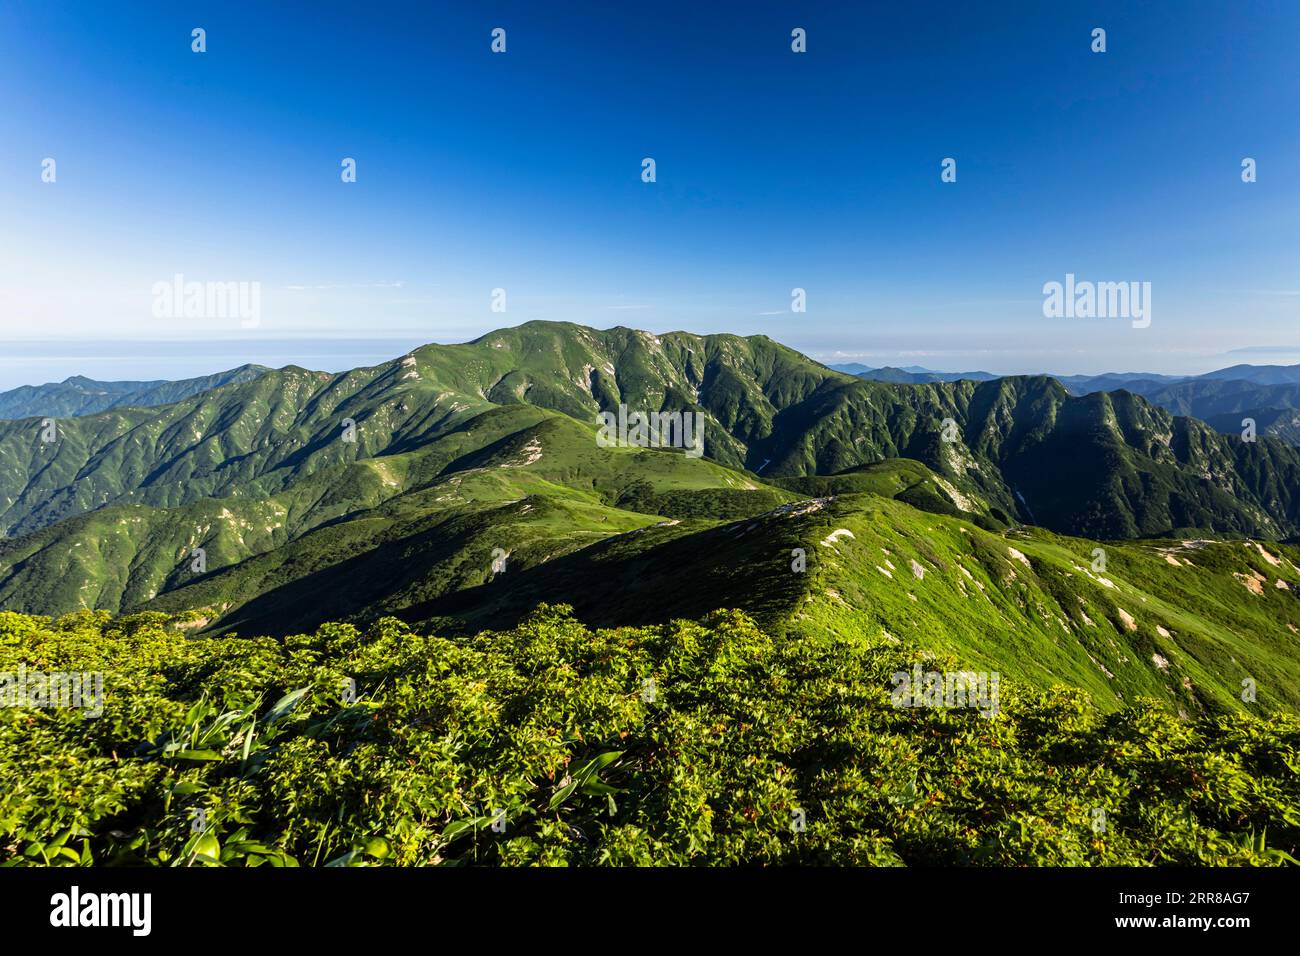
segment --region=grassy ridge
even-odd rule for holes
[[[888,634],[909,644],[959,656],[975,668],[995,668],[1041,687],[1062,681],[1088,690],[1102,707],[1115,707],[1140,696],[1164,700],[1171,708],[1189,713],[1240,708],[1244,680],[1252,680],[1261,708],[1300,710],[1300,600],[1300,554],[1292,547],[1235,542],[1093,542],[1059,536],[1035,528],[997,535],[944,516],[927,514],[886,499],[845,497],[810,516],[801,536],[813,556],[805,605],[795,619],[808,632]],[[1105,570],[1095,570],[1099,548],[1105,556]]]
[[[1253,680],[1257,709],[1300,711],[1300,552],[1286,545],[1232,542],[1090,542],[1032,529],[997,534],[959,517],[924,512],[879,494],[848,494],[784,505],[760,515],[732,522],[680,521],[625,533],[394,613],[445,632],[514,626],[540,601],[571,604],[583,620],[602,626],[661,623],[676,617],[699,617],[720,604],[744,609],[773,634],[813,636],[818,634],[865,635],[955,656],[974,669],[994,669],[1041,688],[1063,681],[1087,690],[1103,709],[1115,709],[1138,697],[1158,699],[1187,714],[1242,709],[1243,680]],[[1095,571],[1098,548],[1104,548],[1105,571]]]

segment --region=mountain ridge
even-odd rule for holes
[[[42,443],[32,422],[0,422],[0,529],[14,536],[111,503],[173,507],[208,497],[271,495],[323,468],[404,452],[452,432],[491,408],[529,404],[587,422],[620,404],[652,411],[696,412],[703,416],[706,456],[721,465],[774,478],[830,473],[895,457],[920,460],[963,493],[982,500],[997,520],[1037,522],[1064,532],[1104,537],[1136,537],[1201,531],[1285,539],[1300,530],[1300,453],[1270,438],[1244,443],[1121,392],[1074,397],[1046,375],[904,386],[869,382],[833,371],[765,337],[649,333],[620,327],[601,331],[565,323],[528,323],[459,345],[428,345],[378,366],[331,374],[288,367],[157,408],[115,410],[59,421],[59,442]]]
[[[429,345],[375,366],[328,374],[290,366],[156,408],[117,409],[59,421],[58,441],[42,443],[31,420],[0,424],[0,597],[5,607],[56,615],[84,608],[178,614],[201,632],[291,635],[333,620],[366,623],[386,614],[445,631],[514,625],[538,604],[562,598],[599,624],[655,623],[738,606],[782,635],[804,627],[844,634],[894,635],[1044,684],[1061,674],[1113,707],[1141,692],[1189,711],[1229,709],[1242,667],[1268,683],[1269,706],[1300,707],[1284,688],[1300,684],[1293,651],[1300,628],[1300,554],[1283,543],[1300,509],[1300,453],[1279,442],[1242,443],[1123,391],[1074,396],[1047,375],[906,385],[865,381],[833,371],[766,337],[587,329],[570,324],[528,323],[455,346]],[[621,405],[702,415],[706,456],[694,459],[679,448],[601,447],[595,413]]]
[[[245,364],[236,368],[204,376],[181,380],[129,381],[99,381],[80,375],[72,375],[58,383],[48,383],[38,386],[22,386],[0,393],[0,419],[12,419],[81,416],[121,407],[150,407],[167,404],[231,383],[251,380],[271,370],[265,366]]]

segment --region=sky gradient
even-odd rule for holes
[[[0,9],[0,389],[82,373],[100,378],[184,377],[250,361],[335,368],[374,363],[424,341],[454,342],[531,319],[770,336],[823,360],[1001,372],[1202,371],[1239,362],[1300,363],[1300,5],[1293,2],[972,4],[680,3],[55,3],[9,0]],[[1043,317],[1042,285],[1069,274],[1096,281],[1151,281],[1153,323]],[[179,273],[191,280],[260,282],[263,310],[256,330],[222,318],[155,318],[151,288]],[[807,29],[808,53],[790,52],[792,28]],[[807,289],[807,313],[790,312],[791,288]],[[1242,157],[1258,161],[1258,183],[1241,182]],[[507,29],[507,53],[490,52],[492,28]],[[207,30],[207,53],[191,53],[191,28]],[[356,158],[357,183],[340,182],[342,158]],[[1107,53],[1090,51],[1092,28],[1107,29]],[[957,182],[940,182],[942,158],[957,159]],[[492,289],[507,289],[507,313],[491,312]],[[656,159],[657,183],[641,182],[641,159]],[[57,160],[57,183],[41,182],[43,158]]]

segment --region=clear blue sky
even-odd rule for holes
[[[178,376],[247,360],[339,367],[373,362],[423,341],[457,341],[533,318],[652,329],[765,333],[825,360],[1008,372],[1199,371],[1240,361],[1300,362],[1300,3],[1263,3],[549,3],[120,2],[8,0],[0,7],[0,387],[81,372],[108,378]],[[1043,318],[1041,286],[1070,272],[1091,280],[1152,282],[1152,324]],[[230,320],[155,319],[150,288],[179,272],[189,279],[262,283],[262,326],[246,331]],[[808,313],[788,311],[793,286],[807,289]],[[358,183],[340,183],[341,158],[357,159]],[[940,160],[957,158],[958,182],[940,183]],[[808,53],[790,52],[791,28],[807,29]],[[507,54],[489,52],[492,28],[507,29]],[[1240,161],[1256,158],[1260,181],[1242,184]],[[191,28],[206,28],[208,52],[191,53]],[[488,309],[494,287],[507,289],[508,313]],[[1092,54],[1090,31],[1105,27],[1109,51]],[[40,182],[42,158],[57,160],[57,183]],[[658,182],[640,182],[644,156],[656,158]]]

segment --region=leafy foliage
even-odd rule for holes
[[[918,663],[940,670],[955,663],[865,635],[771,637],[740,612],[717,612],[700,621],[591,631],[562,607],[544,606],[517,628],[455,640],[418,634],[389,618],[365,630],[333,623],[288,639],[185,638],[167,615],[80,613],[56,621],[0,612],[0,669],[104,670],[105,713],[97,720],[69,710],[0,709],[0,771],[10,784],[0,795],[0,858],[5,864],[290,865],[948,864],[995,865],[1270,865],[1292,862],[1300,851],[1300,718],[1233,713],[1184,721],[1151,701],[1102,714],[1080,690],[1059,687],[1041,692],[1003,680],[998,715],[985,719],[972,710],[894,708],[889,701],[890,675]]]

